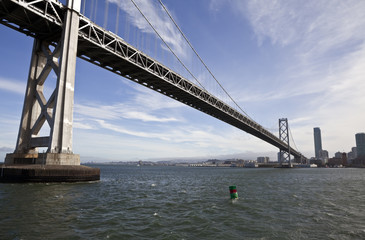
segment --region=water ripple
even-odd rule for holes
[[[240,169],[157,167],[100,166],[102,174],[101,181],[96,183],[70,184],[0,184],[0,239],[365,239],[365,190],[363,186],[365,181],[365,173],[363,169]],[[228,187],[236,184],[239,196],[237,201],[230,201]]]

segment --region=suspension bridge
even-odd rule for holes
[[[166,64],[147,54],[152,49],[151,44],[140,44],[144,51],[134,46],[125,39],[118,35],[119,29],[121,24],[119,10],[113,15],[115,19],[114,30],[107,29],[109,18],[108,12],[109,4],[119,2],[110,0],[105,1],[103,24],[96,23],[102,16],[97,17],[98,9],[98,1],[69,0],[65,3],[55,0],[0,0],[0,22],[4,25],[34,38],[32,57],[20,126],[15,152],[6,156],[5,164],[40,163],[51,165],[80,165],[80,156],[72,152],[72,132],[74,88],[76,65],[76,58],[78,57],[98,66],[178,101],[242,130],[280,149],[280,155],[290,162],[290,155],[297,159],[304,158],[300,152],[290,146],[288,124],[287,119],[279,119],[279,137],[275,135],[253,120],[241,109],[221,85],[197,53],[160,0],[159,2],[202,64],[211,77],[224,93],[228,101],[224,100],[209,91],[209,87],[205,87],[173,50],[167,41],[159,34],[158,29],[142,11],[134,0],[129,0],[139,12],[150,27],[150,32],[154,32],[164,49],[169,49],[175,63],[178,62],[183,73],[173,70],[173,66]],[[48,100],[43,93],[43,87],[52,70],[57,75],[57,85]],[[45,124],[49,125],[50,131],[48,136],[39,136],[39,132]],[[47,153],[38,153],[37,148],[47,148]],[[90,17],[85,17],[88,11]]]

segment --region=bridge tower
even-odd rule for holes
[[[280,148],[279,163],[282,168],[284,161],[285,163],[287,162],[288,163],[288,167],[290,167],[292,166],[291,161],[290,154],[290,145],[289,136],[288,123],[288,119],[286,118],[283,118],[279,119],[279,139],[283,141],[283,142],[287,144],[287,147],[288,151],[285,150]]]
[[[34,42],[23,108],[15,152],[7,155],[5,160],[5,164],[30,164],[30,163],[50,165],[80,165],[80,156],[72,153],[72,135],[73,115],[74,89],[79,21],[81,0],[67,0],[67,9],[64,16],[62,32],[57,42],[49,42],[44,39],[39,39],[35,38]],[[44,82],[51,77],[49,72],[53,71],[57,77],[57,82],[52,94],[47,100],[43,94]],[[40,131],[45,124],[49,125],[49,134],[45,136],[39,136]],[[38,147],[44,147],[48,149],[45,153],[39,153]]]

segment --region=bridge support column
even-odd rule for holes
[[[6,156],[5,164],[23,164],[38,163],[53,165],[80,165],[80,156],[72,153],[72,132],[73,116],[74,88],[78,37],[80,0],[68,0],[68,8],[64,18],[64,25],[62,35],[54,50],[52,44],[35,38],[34,43],[22,115],[15,152]],[[56,86],[48,100],[44,97],[43,90],[45,81],[53,76],[49,76],[52,70],[57,77],[57,81]],[[49,126],[49,134],[45,136],[38,136],[46,121]],[[47,148],[46,153],[41,154],[37,152],[39,147],[43,147]]]
[[[287,118],[282,118],[280,119],[279,120],[279,139],[286,143],[287,143],[287,147],[288,151],[284,150],[285,149],[280,149],[280,153],[279,161],[280,167],[284,167],[284,164],[282,163],[285,163],[285,168],[287,163],[288,164],[287,167],[292,167],[292,165],[290,155],[290,146],[289,137],[288,122]]]

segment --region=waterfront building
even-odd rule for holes
[[[356,147],[352,147],[352,149],[349,153],[348,151],[348,163],[351,164],[353,159],[356,159],[357,157],[357,149]]]
[[[327,150],[321,150],[319,155],[319,159],[321,159],[323,163],[324,164],[326,164],[327,163],[329,158],[329,154]]]
[[[320,151],[322,151],[322,146],[321,135],[321,131],[319,127],[315,127],[317,128],[314,128],[314,142],[315,152],[315,156],[318,160],[320,157]]]
[[[342,158],[342,152],[339,152],[339,151],[335,153],[334,157],[337,158]]]
[[[269,157],[257,157],[257,163],[268,163],[270,159]]]
[[[351,151],[352,152],[348,152],[347,157],[348,155],[348,163],[350,163],[351,164],[353,159],[355,159],[353,152]]]
[[[318,166],[316,167],[323,167],[324,165],[322,161],[322,160],[312,157],[309,162],[310,164],[314,164]]]
[[[249,161],[245,162],[244,168],[245,167],[246,168],[254,168],[258,167],[258,163],[255,161]]]
[[[330,158],[328,161],[328,166],[331,167],[342,167],[343,165],[342,166],[343,162],[343,159],[341,158],[333,157],[335,158]]]
[[[347,166],[348,164],[348,160],[347,155],[344,151],[342,154],[342,164],[343,166]]]
[[[365,155],[365,133],[357,133],[355,136],[356,140],[357,156],[358,157],[364,157]]]
[[[357,158],[357,147],[352,147],[352,151],[354,159],[355,158]]]

